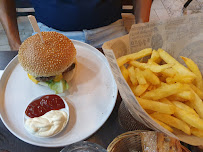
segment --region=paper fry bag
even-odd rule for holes
[[[112,70],[122,98],[125,104],[129,111],[135,119],[139,121],[148,127],[158,131],[164,132],[166,134],[170,136],[192,145],[203,145],[203,138],[196,137],[192,135],[188,135],[178,130],[174,129],[173,134],[155,122],[151,118],[142,108],[139,104],[130,88],[123,77],[117,64],[116,59],[121,56],[140,51],[145,48],[151,48],[156,49],[161,48],[168,52],[172,56],[178,60],[179,62],[183,64],[183,62],[179,56],[183,56],[191,58],[199,67],[201,72],[203,73],[203,14],[193,14],[193,15],[176,18],[170,20],[159,22],[153,22],[138,24],[133,25],[131,29],[130,34],[107,42],[102,46],[104,52]]]

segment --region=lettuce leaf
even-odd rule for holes
[[[56,82],[52,80],[53,81],[50,81],[46,82],[50,88],[50,89],[54,90],[56,94],[63,93],[64,91],[69,89],[69,85],[67,83],[64,79],[62,79],[58,82]]]

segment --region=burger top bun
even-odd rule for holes
[[[24,41],[21,45],[19,49],[18,55],[18,59],[21,65],[24,69],[26,71],[30,74],[36,77],[40,76],[43,77],[55,76],[60,74],[66,70],[68,66],[69,66],[75,61],[76,55],[76,50],[73,44],[70,39],[69,39],[65,36],[59,33],[55,32],[41,32],[44,42],[44,44],[41,40],[39,34],[36,34],[30,37]]]

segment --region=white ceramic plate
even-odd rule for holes
[[[76,74],[70,85],[70,89],[68,91],[61,95],[67,102],[70,112],[69,122],[65,129],[57,135],[53,137],[40,139],[41,138],[34,137],[27,132],[24,127],[24,112],[29,102],[36,98],[36,97],[48,94],[53,94],[53,91],[46,87],[34,84],[27,76],[27,74],[20,65],[16,56],[6,68],[1,78],[0,85],[0,109],[1,119],[10,132],[20,139],[28,143],[39,146],[48,147],[61,147],[87,138],[98,130],[108,118],[112,111],[116,101],[117,93],[117,86],[107,60],[106,59],[103,54],[93,47],[87,44],[72,40],[77,50],[77,56],[78,66]]]

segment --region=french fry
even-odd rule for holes
[[[185,102],[183,103],[185,104],[193,109],[194,109],[194,104],[190,101]]]
[[[203,119],[203,102],[202,101],[196,93],[194,91],[195,98],[192,103],[194,107],[194,108],[200,117],[201,118]]]
[[[168,64],[160,65],[156,65],[152,64],[154,65],[147,63],[141,63],[137,61],[130,61],[129,64],[142,69],[149,69],[154,72],[157,73],[162,71],[173,66],[175,64]]]
[[[169,84],[178,82],[183,83],[192,83],[194,79],[194,77],[188,76],[182,76],[178,74],[178,75],[173,76],[175,77],[170,77],[166,78],[166,82],[169,83]]]
[[[202,99],[203,99],[203,91],[202,91],[194,85],[193,84],[189,84],[192,90]]]
[[[194,78],[196,77],[195,74],[190,71],[184,66],[182,65],[170,55],[165,51],[161,49],[158,49],[159,54],[160,56],[166,63],[170,64],[174,64],[172,68],[177,71],[180,75],[189,76]]]
[[[147,81],[154,85],[159,85],[160,84],[160,80],[159,79],[151,70],[147,69],[146,69],[143,71],[142,72],[143,75]]]
[[[156,112],[150,115],[152,116],[152,117],[162,122],[167,124],[168,125],[178,129],[184,132],[189,135],[191,134],[190,127],[183,121],[179,119],[167,114],[164,114]]]
[[[173,96],[175,96],[179,98],[181,98],[185,100],[193,101],[195,98],[195,96],[193,92],[189,91],[185,91],[178,93]]]
[[[165,69],[161,71],[161,74],[165,77],[172,77],[176,75],[177,73],[177,71],[172,68],[167,68],[169,69]]]
[[[146,89],[149,90],[149,91],[154,89],[154,85],[149,85],[150,86]]]
[[[156,111],[145,109],[145,111],[149,114],[151,114],[155,112]]]
[[[203,130],[198,129],[193,127],[191,127],[191,133],[196,136],[202,138],[203,136]]]
[[[187,66],[196,76],[195,83],[198,88],[202,91],[203,91],[203,82],[201,73],[197,65],[197,64],[194,63],[194,61],[188,58],[181,56],[181,57],[184,61]]]
[[[170,101],[174,101],[187,102],[188,100],[178,97],[176,95],[172,95],[166,98],[170,100]]]
[[[139,96],[143,94],[147,89],[149,86],[148,82],[147,84],[141,84],[137,86],[133,93],[136,95],[134,96]]]
[[[129,86],[133,86],[133,85],[129,77],[128,78],[127,80],[126,80]]]
[[[148,64],[153,65],[157,65],[155,66],[160,65],[155,62],[149,59],[147,63]]]
[[[146,48],[148,49],[144,49],[136,53],[131,54],[124,56],[121,57],[117,59],[117,63],[119,67],[123,65],[131,60],[136,60],[142,58],[146,56],[151,55],[152,51],[152,49],[150,48]]]
[[[128,69],[129,75],[129,77],[133,85],[137,85],[138,83],[135,73],[134,67],[132,66],[131,65]]]
[[[159,100],[160,102],[172,105],[174,104],[169,100],[167,98],[163,98]]]
[[[153,50],[152,53],[151,58],[148,60],[149,64],[150,62],[154,62],[158,64],[160,63],[162,59],[160,57],[159,53],[155,50]]]
[[[173,114],[175,109],[174,106],[167,104],[156,101],[143,99],[138,97],[136,97],[136,98],[144,110],[145,109],[151,110],[167,114]]]
[[[197,128],[201,130],[203,130],[203,120],[200,118],[180,108],[176,107],[176,109],[174,115],[176,117],[179,119],[180,119],[188,124],[193,127]]]
[[[129,73],[127,69],[126,69],[124,65],[120,67],[121,72],[126,81],[127,81],[129,77]]]
[[[159,99],[167,97],[185,90],[185,88],[183,84],[177,83],[175,84],[166,84],[154,90],[152,90],[148,92],[145,93],[142,97],[142,98],[147,99],[155,100],[159,100]]]
[[[154,118],[150,115],[151,116],[153,120],[166,129],[171,132],[173,132],[173,129],[169,126],[162,122]]]
[[[132,60],[136,60],[144,57],[152,54],[152,48],[148,48],[144,49],[136,53],[134,53],[130,55],[129,54],[129,59]]]
[[[136,76],[137,79],[139,84],[144,85],[142,84],[147,84],[147,80],[146,82],[145,78],[142,73],[140,69],[139,68],[135,68],[135,72]]]
[[[150,91],[155,89],[159,86],[151,85],[146,89],[149,91]]]
[[[135,96],[135,91],[137,87],[136,85],[130,85],[130,87],[131,89]]]
[[[181,102],[176,101],[172,101],[172,102],[175,106],[184,110],[191,113],[192,114],[193,114],[198,117],[200,116],[196,113],[194,109],[193,109],[187,105]]]

